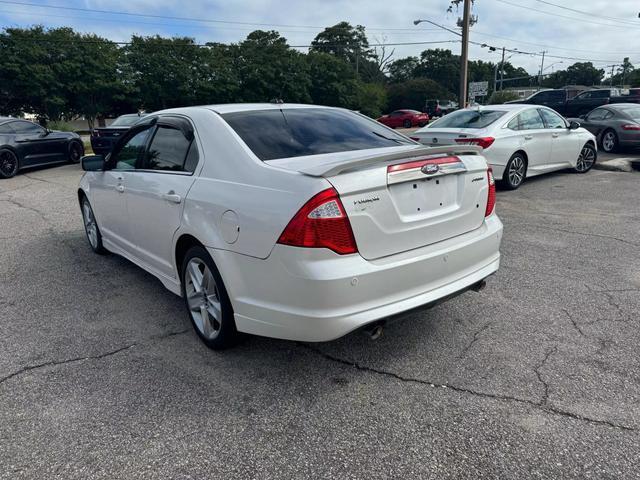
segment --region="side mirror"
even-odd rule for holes
[[[579,115],[579,118],[584,120],[586,118],[586,114],[583,114]]]
[[[574,130],[580,128],[580,123],[572,120],[569,124],[569,128],[570,130]]]
[[[81,158],[81,166],[84,171],[100,171],[104,170],[105,164],[105,159],[103,155],[86,155]]]

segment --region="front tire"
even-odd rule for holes
[[[612,153],[616,151],[618,147],[618,143],[619,143],[617,135],[614,130],[609,129],[604,132],[602,136],[601,142],[601,146],[603,150],[607,153]]]
[[[83,196],[81,202],[81,208],[86,236],[92,250],[98,254],[104,254],[108,251],[103,247],[102,237],[91,206],[86,196]]]
[[[68,148],[68,158],[69,162],[75,164],[79,163],[84,153],[84,146],[79,142],[75,141],[71,141]]]
[[[19,169],[19,162],[17,157],[15,153],[8,149],[0,149],[0,179],[6,179],[11,178],[16,175]]]
[[[235,345],[239,338],[234,319],[233,309],[222,279],[210,255],[203,247],[195,246],[187,251],[181,266],[182,294],[193,326],[196,332],[205,345],[214,350],[224,349]]]
[[[586,173],[593,167],[596,162],[597,158],[597,153],[596,149],[593,145],[589,144],[585,144],[582,149],[578,158],[574,171],[577,173]]]
[[[526,177],[527,161],[522,153],[519,152],[512,155],[505,168],[502,181],[503,185],[510,190],[514,190],[520,187]]]
[[[412,127],[412,123],[411,120],[404,120],[403,125],[404,128],[410,128]]]

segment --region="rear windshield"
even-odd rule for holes
[[[253,152],[262,161],[285,158],[378,148],[413,144],[414,142],[388,129],[377,122],[349,111],[318,108],[305,108],[301,109],[276,109],[227,113],[222,116]]]
[[[460,110],[451,113],[445,116],[433,123],[429,125],[429,128],[474,128],[478,129],[487,127],[505,114],[505,111],[485,110]]]
[[[640,106],[631,106],[633,107],[620,108],[624,113],[630,117],[635,120],[640,120]]]
[[[121,116],[115,119],[110,125],[111,126],[130,126],[137,122],[141,117],[137,115],[133,115],[131,116]]]

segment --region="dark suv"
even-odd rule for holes
[[[589,112],[595,108],[611,102],[612,97],[616,97],[621,94],[618,88],[603,88],[601,89],[593,89],[584,91],[569,100],[567,95],[567,90],[561,89],[552,89],[539,91],[526,99],[507,102],[508,103],[543,105],[553,109],[565,117],[576,117]]]

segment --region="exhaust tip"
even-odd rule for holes
[[[364,327],[361,331],[371,340],[377,340],[383,335],[384,327],[384,322],[375,322],[371,324]]]
[[[474,292],[479,292],[484,289],[485,289],[487,285],[486,280],[483,279],[472,286],[471,285],[471,290],[476,291]]]

